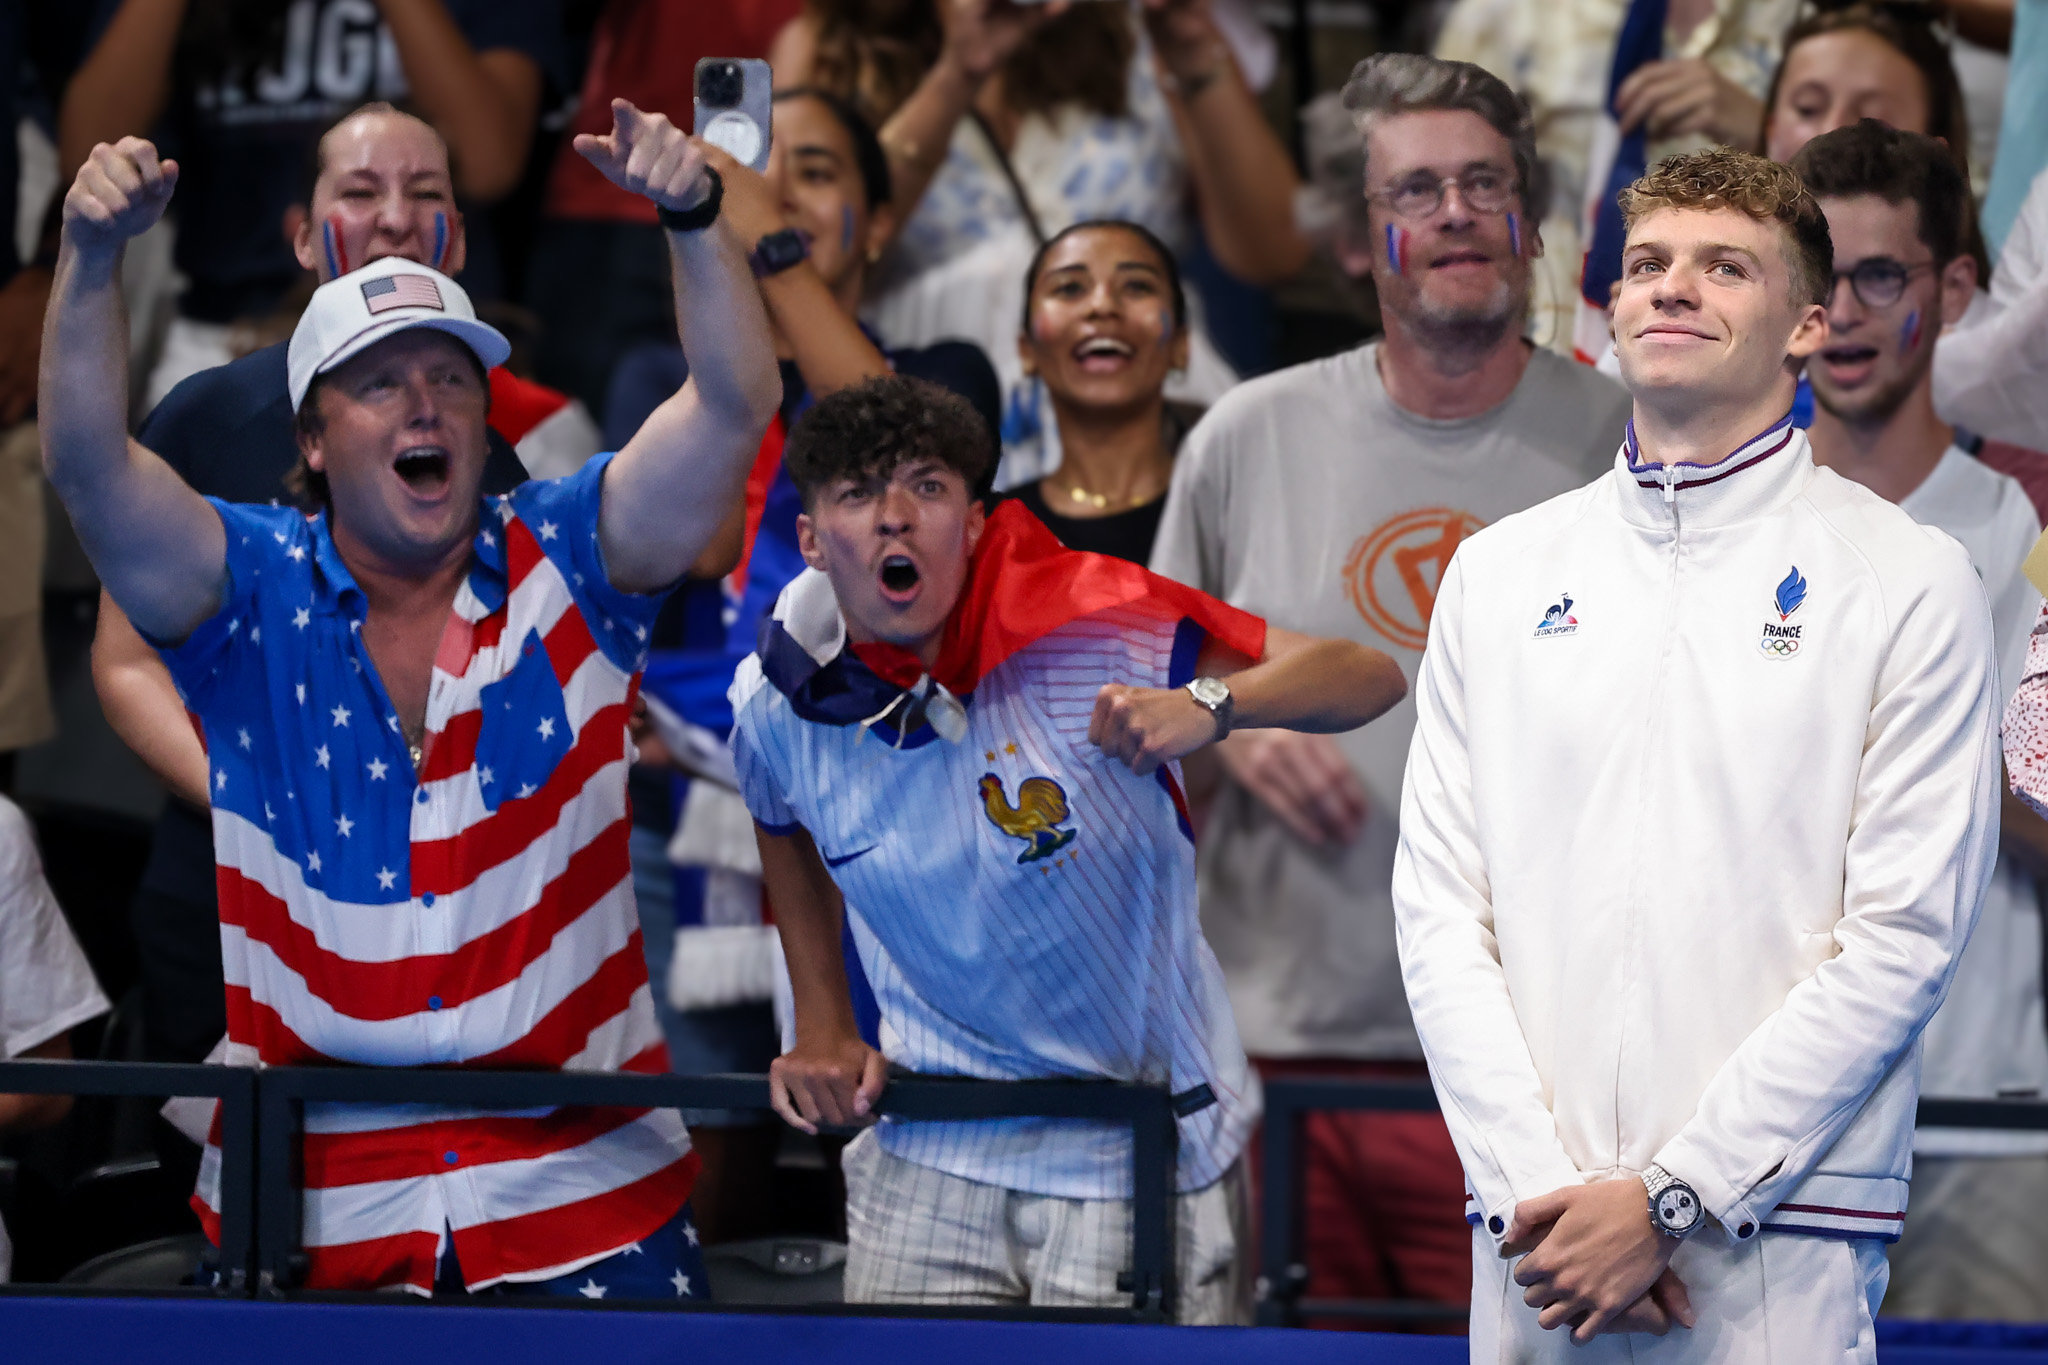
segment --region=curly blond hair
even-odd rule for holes
[[[1826,305],[1833,286],[1832,245],[1825,216],[1811,192],[1793,169],[1753,153],[1719,145],[1705,150],[1670,157],[1620,192],[1618,203],[1629,232],[1644,218],[1661,209],[1736,211],[1760,222],[1776,222],[1785,232],[1794,285],[1803,304]]]

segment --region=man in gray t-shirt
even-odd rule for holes
[[[1365,141],[1368,243],[1345,264],[1375,281],[1387,334],[1380,342],[1240,385],[1209,411],[1180,452],[1151,567],[1294,630],[1350,638],[1390,652],[1414,680],[1438,583],[1459,542],[1483,526],[1590,481],[1613,462],[1631,408],[1618,384],[1522,340],[1532,257],[1541,250],[1526,204],[1535,155],[1526,106],[1496,78],[1474,66],[1390,53],[1360,64],[1344,93]],[[1412,698],[1369,727],[1337,738],[1240,731],[1217,749],[1224,771],[1203,835],[1200,864],[1204,929],[1224,969],[1245,1047],[1264,1071],[1423,1075],[1397,959],[1390,889],[1401,787],[1414,714]],[[1461,1173],[1442,1120],[1430,1115],[1317,1115],[1306,1134],[1310,1297],[1421,1298],[1464,1304],[1472,1270]]]

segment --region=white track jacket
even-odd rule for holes
[[[1963,548],[1865,489],[1813,464],[1804,434],[1783,422],[1715,466],[1636,464],[1633,427],[1610,475],[1483,530],[1460,546],[1440,588],[1421,672],[1393,889],[1403,973],[1418,1031],[1481,1218],[1498,1238],[1519,1201],[1572,1183],[1638,1172],[1655,1162],[1692,1185],[1732,1242],[1770,1231],[1894,1239],[1903,1221],[1919,1075],[1919,1033],[1942,999],[1988,883],[1997,843],[1998,677],[1986,596]]]

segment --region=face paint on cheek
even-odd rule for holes
[[[1394,274],[1404,274],[1409,235],[1406,229],[1394,224],[1386,224],[1385,229],[1385,248],[1388,265]]]
[[[849,252],[852,248],[855,232],[855,223],[854,216],[849,205],[842,205],[841,220],[840,248],[842,253]]]
[[[331,277],[337,277],[349,273],[345,243],[343,239],[339,215],[332,215],[322,223],[322,236],[326,260]]]
[[[1517,213],[1511,211],[1505,214],[1512,254],[1519,259],[1522,255],[1522,240],[1520,219]]]
[[[434,242],[431,266],[438,271],[442,268],[445,257],[448,239],[446,214],[436,211],[434,223]]]
[[[1902,351],[1910,353],[1916,350],[1922,335],[1922,316],[1919,309],[1912,310],[1900,326],[1900,344]]]

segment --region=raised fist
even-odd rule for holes
[[[104,250],[117,247],[156,225],[171,198],[179,173],[174,160],[160,160],[155,146],[142,138],[124,137],[115,145],[96,144],[79,171],[63,203],[63,233],[79,246]]]
[[[662,114],[644,112],[622,98],[612,101],[613,131],[604,135],[579,134],[574,141],[575,149],[616,185],[672,211],[684,211],[703,201],[710,188],[703,148]]]

